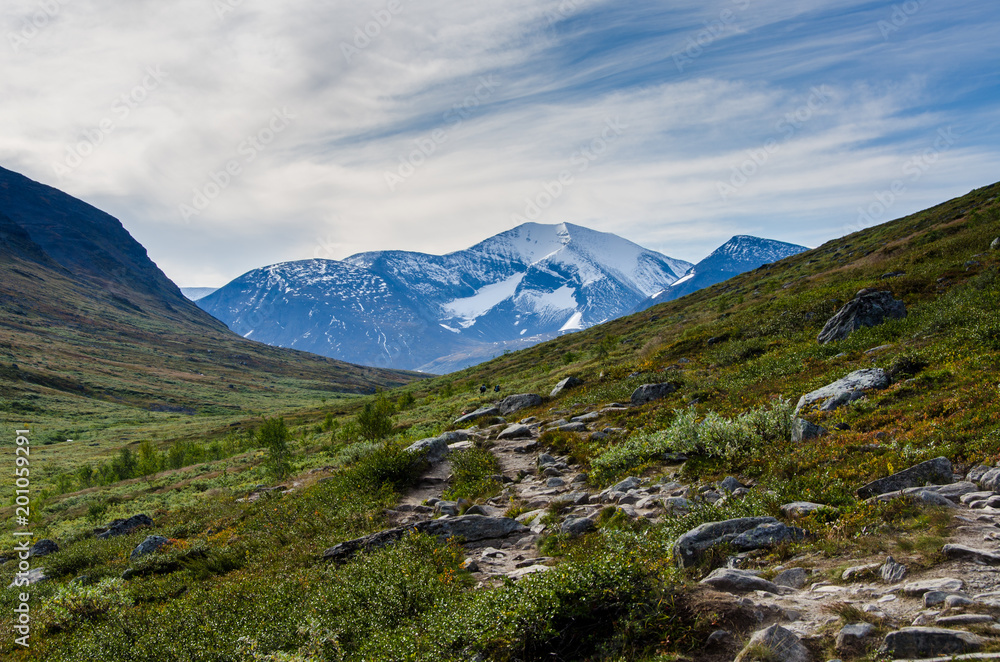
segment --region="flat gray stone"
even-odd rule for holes
[[[875,563],[849,567],[842,574],[842,580],[847,581],[863,580],[879,572],[883,564]]]
[[[519,394],[506,397],[500,404],[499,409],[502,416],[508,415],[524,409],[541,405],[543,402],[542,398],[536,394]]]
[[[663,383],[659,384],[649,384],[643,385],[636,389],[631,396],[630,401],[633,406],[640,406],[658,400],[662,399],[674,393],[678,390],[678,386],[673,383]]]
[[[892,492],[901,491],[908,488],[921,486],[929,482],[933,484],[941,484],[951,482],[953,474],[951,462],[946,458],[940,457],[922,463],[887,477],[879,479],[868,484],[857,490],[858,497],[864,499]]]
[[[783,571],[774,577],[772,582],[777,585],[798,590],[803,588],[808,581],[809,575],[807,570],[803,568],[792,568]]]
[[[751,656],[751,652],[763,648],[771,651],[775,659],[785,662],[812,662],[812,657],[809,651],[794,633],[778,625],[774,625],[766,629],[755,633],[743,651],[735,658],[735,662],[749,662],[758,658]]]
[[[978,549],[956,544],[946,544],[942,551],[946,558],[951,559],[965,560],[988,565],[1000,565],[1000,554],[992,551]]]
[[[984,614],[958,614],[960,615],[943,616],[935,619],[935,624],[944,627],[957,627],[995,623],[995,619],[991,616]]]
[[[868,622],[862,622],[847,625],[841,629],[836,638],[835,645],[837,651],[843,653],[858,653],[863,652],[868,639],[875,634],[876,628]]]
[[[503,430],[498,436],[499,440],[517,439],[528,438],[533,436],[531,428],[525,425],[519,424],[512,424]]]
[[[964,631],[939,628],[917,627],[910,627],[886,635],[882,651],[896,657],[929,657],[933,656],[959,654],[977,651],[982,645],[982,641],[978,636]]]
[[[777,594],[780,590],[779,586],[756,575],[747,571],[728,568],[720,568],[715,570],[699,583],[721,591],[736,594],[740,594],[752,592],[759,590]]]
[[[953,578],[937,578],[907,583],[902,587],[901,592],[905,595],[913,597],[922,597],[926,593],[932,591],[939,591],[949,593],[953,593],[962,592],[965,583],[961,580]]]
[[[799,519],[819,510],[830,507],[824,505],[810,502],[794,502],[780,506],[782,514],[791,519]]]
[[[32,546],[29,551],[29,557],[42,557],[59,551],[59,545],[50,539],[41,539]]]
[[[461,424],[470,423],[483,418],[500,416],[500,409],[491,405],[482,407],[468,414],[462,416],[454,421],[455,424]]]
[[[732,540],[731,544],[739,551],[751,551],[759,549],[769,548],[782,543],[792,541],[801,541],[805,536],[805,531],[797,527],[789,527],[782,522],[761,524],[753,529],[741,533]]]
[[[596,525],[591,519],[583,517],[569,517],[564,521],[560,527],[561,532],[571,537],[577,537],[596,529]]]
[[[135,560],[144,556],[151,554],[155,552],[164,546],[168,545],[170,540],[162,536],[152,535],[147,537],[130,553],[130,560]]]
[[[865,391],[877,389],[885,389],[892,383],[884,369],[870,368],[856,371],[849,374],[843,378],[814,391],[802,396],[798,402],[795,413],[816,403],[822,402],[824,410],[831,411],[862,397]]]
[[[44,581],[48,580],[43,568],[34,568],[25,573],[16,573],[14,576],[14,581],[10,584],[8,588],[14,588],[18,587],[31,586]]]
[[[575,377],[568,377],[557,384],[550,394],[551,399],[557,397],[566,391],[584,385],[583,381]]]

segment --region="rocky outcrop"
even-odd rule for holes
[[[795,410],[796,414],[818,402],[822,402],[819,408],[823,411],[832,411],[863,397],[866,391],[885,389],[892,383],[885,370],[875,368],[859,370],[851,373],[843,378],[814,391],[802,396],[798,402]]]
[[[163,547],[170,544],[170,540],[162,536],[152,535],[147,537],[130,553],[130,560],[135,560],[147,555],[151,554]]]
[[[550,394],[551,399],[557,397],[564,392],[583,385],[583,381],[575,377],[568,377],[557,384]]]
[[[464,415],[454,421],[454,424],[459,425],[472,423],[482,418],[488,418],[496,417],[501,415],[500,410],[498,407],[490,405],[482,407],[470,413]]]
[[[436,464],[444,460],[450,452],[448,439],[441,437],[427,438],[417,441],[406,449],[406,452],[417,454],[424,454],[426,461],[432,465]]]
[[[759,655],[762,649],[771,655],[768,659],[780,660],[784,662],[809,662],[813,659],[809,651],[794,633],[778,625],[774,625],[766,629],[755,633],[743,651],[736,657],[735,662],[750,662],[761,659]]]
[[[498,436],[498,440],[519,439],[528,438],[533,436],[531,428],[522,424],[513,424],[504,429]]]
[[[543,402],[542,398],[536,394],[518,394],[506,397],[499,406],[500,414],[505,416],[530,407],[540,406]]]
[[[42,557],[59,551],[59,545],[50,539],[42,539],[35,543],[30,549],[29,554],[32,557]]]
[[[736,594],[750,593],[759,590],[777,594],[781,590],[779,586],[748,571],[728,568],[720,568],[715,570],[699,583],[721,591]]]
[[[794,502],[780,506],[782,514],[786,517],[793,519],[800,519],[820,510],[825,509],[836,510],[830,507],[820,504],[809,502]]]
[[[838,652],[853,655],[857,655],[863,653],[868,639],[876,633],[876,629],[871,623],[864,622],[845,625],[838,634],[835,641],[835,647]]]
[[[946,544],[943,548],[942,552],[946,558],[971,561],[978,564],[987,565],[1000,565],[1000,554],[992,551],[972,548],[963,545],[953,544]]]
[[[857,490],[858,498],[865,499],[910,488],[919,487],[928,483],[935,485],[950,483],[953,478],[952,463],[946,458],[940,457],[925,462],[884,478],[879,479],[868,484]]]
[[[412,533],[422,533],[444,539],[459,538],[467,542],[475,542],[488,539],[503,538],[512,534],[529,532],[526,527],[512,519],[498,517],[465,516],[423,521],[410,526],[391,529],[341,543],[326,550],[322,556],[326,561],[345,562],[358,553],[363,551],[370,552],[396,543],[406,535]]]
[[[958,654],[975,652],[981,648],[982,644],[981,638],[969,632],[939,628],[911,627],[887,635],[881,652],[897,657],[909,657],[916,658]]]
[[[845,339],[858,329],[881,325],[888,319],[901,319],[907,317],[907,309],[903,302],[894,298],[891,292],[881,291],[861,290],[854,299],[838,311],[827,323],[817,339],[820,344],[824,344]]]
[[[682,535],[674,545],[674,560],[682,567],[694,566],[706,551],[720,544],[729,543],[741,551],[749,551],[773,546],[782,542],[802,539],[806,533],[801,529],[786,526],[772,517],[749,517],[702,524]]]
[[[673,383],[663,383],[659,384],[649,384],[643,385],[636,389],[631,396],[630,402],[632,406],[640,406],[658,400],[662,399],[674,393],[678,390],[678,386]]]
[[[796,443],[822,437],[828,434],[827,430],[804,419],[799,418],[795,418],[792,424],[791,441]]]
[[[104,531],[95,536],[100,539],[105,539],[120,536],[127,535],[142,527],[152,527],[154,523],[150,516],[143,514],[139,514],[126,519],[117,519],[107,524]]]

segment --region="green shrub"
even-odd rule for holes
[[[444,498],[452,500],[463,498],[473,501],[494,496],[500,492],[502,486],[499,481],[491,477],[502,473],[502,469],[496,457],[485,449],[474,447],[467,450],[452,453],[449,457],[451,464],[453,479],[449,488],[444,494]]]
[[[362,410],[357,417],[359,432],[362,438],[371,441],[375,441],[385,438],[391,433],[394,426],[393,416],[396,410],[385,393],[378,393],[373,401],[366,402]]]
[[[267,458],[265,464],[270,474],[279,480],[284,478],[291,472],[291,451],[288,445],[291,436],[283,418],[266,419],[257,433],[258,442],[267,450]]]

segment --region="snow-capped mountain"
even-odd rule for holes
[[[674,300],[724,281],[737,275],[803,252],[810,249],[806,247],[783,242],[738,234],[703,260],[695,265],[678,280],[662,291],[658,292],[640,305],[636,310],[642,310],[663,302]]]
[[[305,350],[368,365],[444,372],[475,364],[507,349],[527,346],[566,332],[583,329],[625,314],[641,302],[666,289],[692,266],[688,263],[648,250],[620,237],[569,224],[547,225],[529,223],[491,238],[466,250],[441,256],[399,251],[364,253],[340,261],[318,260],[280,264],[249,272],[197,303],[243,336],[270,344]]]
[[[182,287],[181,290],[185,297],[192,301],[196,301],[215,292],[219,288],[205,287],[190,287],[186,288]]]

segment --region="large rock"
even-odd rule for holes
[[[954,593],[960,592],[964,587],[964,582],[958,578],[940,578],[930,579],[907,583],[901,589],[902,594],[911,597],[921,597],[928,592],[935,591]]]
[[[794,633],[778,625],[774,625],[766,629],[755,633],[745,649],[736,657],[735,662],[750,662],[761,659],[755,656],[762,648],[771,653],[773,659],[783,662],[810,662],[812,657],[809,651]]]
[[[996,468],[991,468],[981,475],[981,476],[977,482],[984,490],[996,491],[1000,490],[1000,467]]]
[[[836,638],[835,643],[836,650],[841,653],[856,654],[854,655],[863,653],[868,639],[876,632],[876,628],[870,623],[862,622],[847,625],[841,629]]]
[[[142,527],[151,527],[154,523],[150,516],[143,514],[139,514],[126,519],[117,519],[109,523],[105,527],[105,531],[95,536],[100,539],[105,539],[120,536],[127,535]]]
[[[982,640],[976,635],[963,631],[938,628],[910,627],[887,635],[882,649],[884,653],[897,657],[923,658],[944,655],[953,655],[974,652],[981,648]]]
[[[659,384],[649,384],[643,385],[636,389],[631,396],[631,406],[640,406],[650,402],[662,399],[672,394],[678,390],[678,386],[673,383],[663,383]]]
[[[946,558],[951,559],[965,560],[987,565],[1000,565],[1000,554],[992,551],[972,548],[966,546],[954,544],[946,544],[943,548],[943,553]]]
[[[864,499],[910,488],[923,486],[928,483],[935,485],[943,484],[952,482],[953,476],[952,464],[947,458],[938,457],[884,478],[879,479],[868,484],[857,490],[858,497]]]
[[[134,560],[153,553],[171,542],[168,539],[162,536],[151,535],[144,539],[130,554],[130,559]]]
[[[528,438],[533,436],[531,428],[522,424],[513,424],[504,429],[498,436],[499,440],[517,439]]]
[[[694,566],[706,551],[718,545],[731,542],[739,536],[762,525],[778,524],[777,520],[772,517],[752,517],[734,519],[718,522],[711,522],[703,524],[683,534],[676,542],[674,548],[675,561],[682,567]]]
[[[845,339],[858,329],[877,326],[889,319],[901,319],[907,317],[907,309],[903,302],[894,298],[891,292],[862,290],[854,299],[838,311],[827,323],[818,337],[818,342],[822,344]]]
[[[719,568],[714,571],[700,583],[711,587],[717,590],[729,593],[740,594],[761,590],[777,594],[781,590],[779,586],[748,571],[728,568]]]
[[[324,559],[339,562],[345,562],[358,553],[363,551],[370,552],[396,543],[406,535],[412,533],[424,533],[445,540],[452,538],[460,538],[466,542],[476,542],[482,540],[506,537],[513,534],[522,534],[528,532],[528,528],[514,520],[507,518],[467,515],[420,522],[413,525],[387,530],[338,544],[326,550],[323,554]]]
[[[29,554],[32,557],[42,557],[59,551],[59,547],[58,544],[51,540],[47,539],[40,540],[31,547]]]
[[[18,587],[29,586],[49,580],[43,568],[35,568],[23,573],[17,573],[14,580],[7,588],[13,588]]]
[[[406,452],[415,454],[426,453],[425,458],[431,465],[436,464],[444,460],[450,452],[448,439],[443,436],[439,437],[427,438],[418,441],[407,448]]]
[[[831,411],[850,403],[862,397],[869,390],[886,389],[892,382],[884,370],[877,368],[870,368],[853,372],[843,378],[814,391],[802,396],[797,404],[795,412],[797,414],[805,408],[822,401],[820,408],[825,411]]]
[[[809,577],[809,573],[806,569],[797,567],[784,570],[774,577],[773,583],[779,586],[790,588],[797,590],[802,589],[808,581]]]
[[[800,519],[822,509],[837,510],[828,506],[811,502],[793,502],[781,506],[780,509],[783,515],[791,519]]]
[[[542,398],[536,394],[519,394],[506,397],[501,403],[499,407],[501,415],[505,416],[524,409],[541,405],[543,402]]]
[[[827,430],[804,419],[799,418],[795,418],[792,424],[791,441],[796,443],[822,437],[828,434]]]
[[[473,422],[482,418],[500,416],[500,409],[491,405],[482,407],[468,414],[462,416],[453,422],[457,425],[464,424]]]
[[[583,381],[575,377],[568,377],[557,384],[550,394],[550,397],[554,398],[569,390],[584,385]]]
[[[577,537],[594,530],[596,526],[593,520],[583,517],[568,517],[562,524],[560,528],[561,532],[571,537]]]
[[[763,524],[738,535],[730,543],[738,550],[742,552],[773,547],[784,542],[794,542],[801,541],[805,536],[805,531],[797,527],[790,527],[780,522]]]

